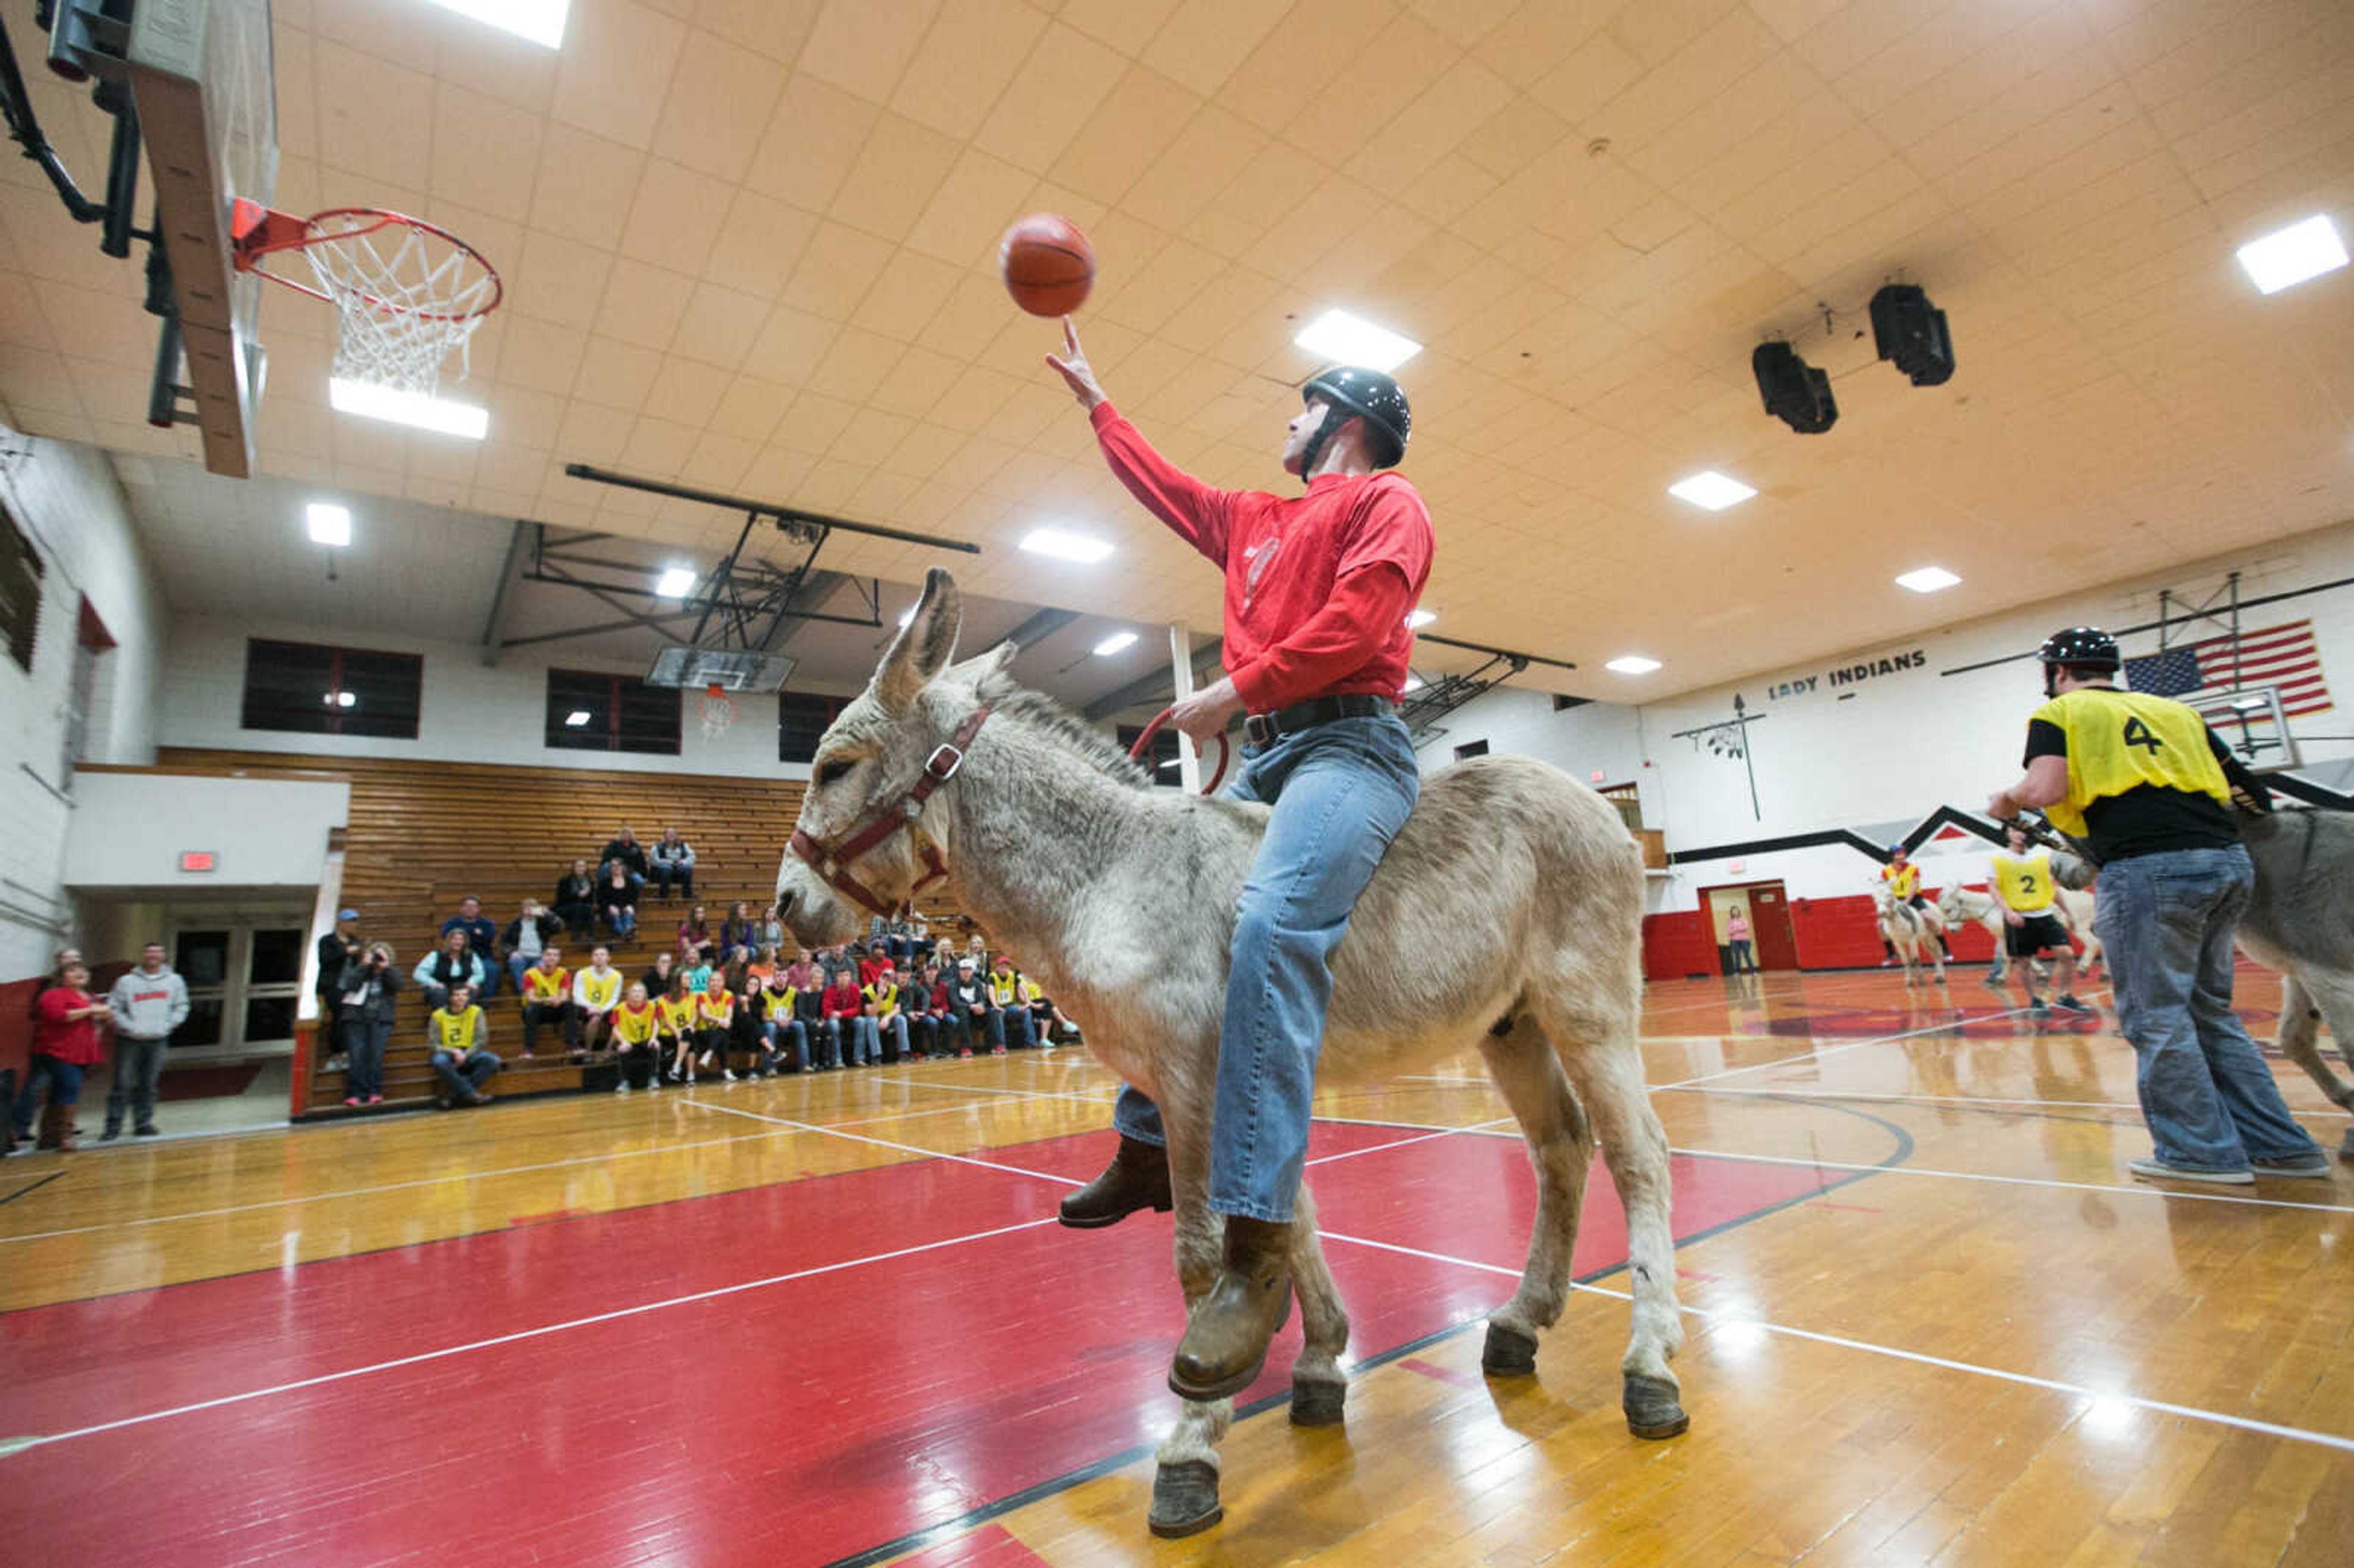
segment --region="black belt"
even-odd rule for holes
[[[1267,745],[1280,737],[1343,718],[1373,716],[1394,712],[1395,705],[1389,699],[1369,694],[1315,698],[1267,715],[1247,715],[1244,727],[1249,744]]]

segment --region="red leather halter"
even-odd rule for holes
[[[970,745],[991,710],[984,705],[965,720],[949,741],[937,747],[926,761],[922,776],[897,803],[878,807],[844,842],[832,846],[796,826],[789,849],[834,889],[875,915],[892,919],[912,907],[914,894],[947,875],[947,866],[936,845],[916,830],[923,802],[958,773]],[[852,863],[903,829],[914,834],[926,868],[899,906],[890,905],[858,880],[849,870]]]

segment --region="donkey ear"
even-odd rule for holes
[[[980,687],[987,687],[1002,677],[1021,651],[1020,646],[1009,641],[1001,642],[989,650],[957,664],[951,672],[953,676]]]
[[[899,631],[878,667],[870,688],[885,713],[905,714],[916,697],[948,664],[953,653],[960,625],[960,594],[950,574],[938,567],[927,572],[924,592],[907,625]]]

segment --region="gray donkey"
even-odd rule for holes
[[[1163,792],[1101,735],[1007,676],[1013,645],[950,667],[960,620],[960,595],[938,568],[864,694],[843,710],[820,743],[794,840],[778,872],[778,911],[804,944],[852,937],[871,907],[895,906],[936,877],[1079,1019],[1099,1057],[1159,1103],[1169,1139],[1178,1276],[1190,1307],[1209,1289],[1221,1259],[1221,1219],[1205,1206],[1211,1112],[1233,913],[1267,815],[1265,807]],[[1325,1081],[1381,1079],[1476,1048],[1522,1128],[1538,1182],[1538,1210],[1520,1288],[1489,1319],[1483,1364],[1493,1376],[1532,1375],[1538,1335],[1564,1311],[1584,1190],[1597,1139],[1628,1214],[1633,1329],[1621,1370],[1628,1427],[1641,1437],[1671,1437],[1688,1425],[1669,1360],[1682,1341],[1673,1271],[1667,1139],[1648,1099],[1637,1040],[1642,879],[1638,852],[1617,811],[1582,785],[1532,759],[1500,757],[1472,760],[1433,778],[1358,903],[1349,935],[1331,959],[1336,985],[1320,1065]],[[1341,1420],[1348,1322],[1301,1192],[1289,1261],[1305,1340],[1292,1373],[1291,1421],[1304,1425]],[[1187,1404],[1159,1453],[1150,1525],[1155,1534],[1185,1535],[1218,1520],[1218,1446],[1233,1418],[1231,1399]]]
[[[2327,1021],[2340,1055],[2354,1065],[2354,812],[2286,808],[2267,813],[2238,812],[2243,840],[2254,866],[2254,890],[2235,935],[2241,949],[2284,977],[2278,1044],[2333,1103],[2354,1111],[2354,1086],[2335,1073],[2321,1054],[2317,1025]],[[2092,886],[2094,868],[2080,856],[2054,855],[2054,878],[2067,887]],[[2354,1127],[2340,1140],[2339,1158],[2354,1161]]]

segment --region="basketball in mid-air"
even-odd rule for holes
[[[1075,225],[1057,214],[1041,213],[1023,217],[1007,230],[1001,242],[999,256],[1000,273],[1010,295],[1022,310],[1037,316],[1055,317],[1074,312],[1087,300],[1095,274],[1094,252],[1088,239]]]

